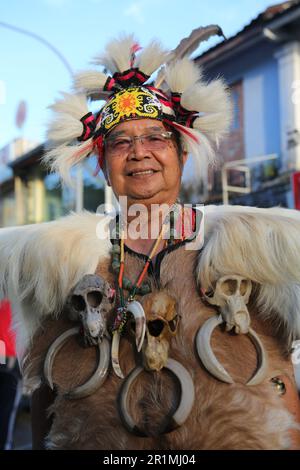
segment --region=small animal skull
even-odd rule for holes
[[[152,293],[144,297],[143,302],[143,309],[144,307],[147,322],[145,342],[143,348],[143,359],[145,368],[149,370],[161,370],[167,363],[171,337],[176,335],[178,327],[179,318],[176,312],[176,303],[174,299],[165,292],[158,292]]]
[[[226,322],[226,330],[229,331],[235,327],[235,333],[240,334],[244,334],[248,333],[250,325],[250,316],[246,305],[248,303],[252,288],[252,284],[250,280],[238,275],[228,275],[222,277],[217,281],[215,290],[210,295],[206,294],[205,297],[206,301],[211,304],[219,307],[224,321]]]
[[[69,319],[73,321],[81,321],[83,328],[84,341],[85,345],[96,345],[99,339],[101,340],[107,332],[107,316],[112,306],[113,291],[108,283],[101,277],[97,275],[85,275],[75,286],[71,291],[66,302],[66,307]]]

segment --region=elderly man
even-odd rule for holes
[[[111,218],[82,214],[48,224],[0,234],[3,249],[0,258],[4,271],[1,283],[9,297],[17,299],[23,331],[19,336],[18,347],[27,379],[36,391],[33,400],[34,428],[38,448],[47,434],[47,448],[137,449],[258,449],[289,448],[300,444],[295,432],[299,409],[291,361],[281,351],[291,352],[291,341],[299,335],[298,285],[300,274],[294,255],[299,251],[300,216],[292,211],[245,208],[214,208],[206,210],[204,247],[198,210],[186,208],[178,201],[183,167],[189,154],[195,158],[195,173],[213,160],[214,148],[230,124],[231,107],[226,87],[220,78],[207,85],[194,62],[176,51],[168,55],[156,41],[140,52],[132,35],[110,42],[104,54],[94,60],[112,75],[97,71],[82,72],[75,79],[76,93],[52,105],[57,115],[48,132],[51,148],[45,160],[67,181],[70,168],[96,151],[99,165],[122,207],[113,224]],[[95,115],[88,110],[87,103],[100,97],[107,102]],[[74,343],[63,349],[69,337],[83,333],[86,350]],[[95,345],[101,350],[96,372],[92,373],[94,361],[91,351]],[[180,394],[165,372],[166,367],[180,382]],[[54,421],[45,423],[45,412],[51,402]],[[153,87],[149,77],[164,63]],[[107,351],[111,349],[112,363],[110,368]],[[281,325],[280,335],[273,324]],[[221,325],[236,335],[228,335]],[[257,371],[255,350],[259,356]],[[87,370],[93,376],[87,381]],[[195,240],[199,243],[189,250]]]

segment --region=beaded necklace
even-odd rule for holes
[[[127,304],[135,299],[135,295],[145,295],[151,292],[151,288],[148,282],[143,282],[144,279],[148,271],[151,261],[156,254],[158,250],[159,245],[163,238],[165,228],[170,221],[170,239],[166,241],[169,244],[173,244],[175,235],[175,227],[174,223],[175,215],[181,209],[180,205],[175,203],[170,210],[163,223],[158,237],[153,246],[142,270],[138,277],[137,281],[134,283],[124,276],[125,262],[124,231],[123,227],[120,235],[120,225],[119,220],[116,227],[116,238],[112,250],[112,268],[117,277],[117,301],[118,305],[116,309],[116,315],[112,331],[117,331],[122,335],[129,316],[127,310]],[[129,293],[127,300],[125,300],[124,291],[126,289]]]

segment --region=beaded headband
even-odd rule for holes
[[[162,106],[159,100],[154,93],[143,87],[130,87],[115,94],[111,100],[102,108],[100,121],[99,122],[100,127],[99,130],[104,135],[124,120],[135,119],[148,118],[162,120],[163,115],[162,110]]]

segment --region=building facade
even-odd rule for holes
[[[76,209],[76,204],[80,198],[81,209],[96,211],[98,206],[104,202],[104,183],[103,178],[93,176],[94,169],[96,166],[96,161],[92,159],[81,171],[80,183],[80,187],[69,188],[61,185],[57,174],[50,174],[41,162],[45,149],[43,144],[41,144],[17,158],[8,163],[12,171],[12,177],[0,184],[0,227],[44,222],[54,220]],[[76,174],[73,179],[76,181]]]
[[[280,205],[294,208],[296,202],[292,184],[293,175],[300,170],[300,2],[296,0],[282,3],[267,9],[236,35],[210,49],[196,59],[197,63],[204,68],[207,78],[211,80],[221,75],[231,88],[234,110],[233,124],[229,135],[218,150],[221,162],[218,168],[209,174],[208,200],[221,202],[224,195],[224,180],[231,187],[240,187],[241,191],[228,191],[230,202],[264,206]]]

